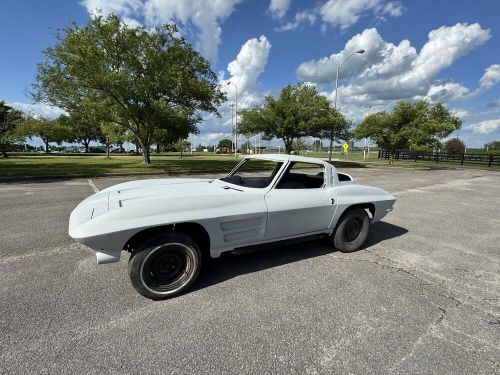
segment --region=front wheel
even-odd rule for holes
[[[369,229],[369,218],[367,212],[361,208],[353,208],[344,214],[339,221],[336,231],[333,236],[333,244],[336,249],[342,252],[348,253],[349,252],[353,252],[359,249],[365,241],[367,237]]]
[[[139,293],[145,297],[156,300],[164,299],[178,295],[188,289],[195,281],[198,276],[201,265],[201,252],[196,242],[184,233],[172,232],[158,235],[148,241],[133,254],[129,261],[129,275],[133,286]]]

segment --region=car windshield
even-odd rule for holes
[[[284,163],[270,160],[256,159],[245,159],[237,168],[226,177],[220,180],[226,182],[239,186],[255,188],[265,188],[270,184]]]

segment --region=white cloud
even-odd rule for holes
[[[434,84],[430,86],[426,96],[428,98],[433,102],[445,102],[449,101],[463,98],[468,95],[470,90],[464,86],[460,84],[452,82],[446,82]]]
[[[316,19],[316,15],[313,11],[309,11],[307,10],[305,11],[299,12],[295,15],[294,19],[281,26],[276,28],[275,30],[278,31],[288,31],[297,29],[300,26],[304,24],[308,23],[311,25],[315,23]]]
[[[465,130],[469,130],[476,134],[489,134],[494,132],[499,129],[500,129],[500,119],[490,119],[492,120],[488,120],[482,121],[478,123],[472,124],[464,127]]]
[[[295,13],[293,19],[276,28],[276,31],[288,31],[297,29],[300,26],[306,24],[313,25],[318,17],[322,19],[321,31],[326,32],[328,26],[339,27],[344,30],[355,24],[363,16],[368,15],[372,15],[375,19],[383,21],[388,17],[397,17],[402,15],[403,11],[403,7],[399,1],[375,0],[328,0],[321,5]],[[276,0],[271,3],[284,3],[288,0]],[[283,18],[284,14],[280,16],[275,18]]]
[[[489,89],[495,85],[499,82],[500,82],[500,64],[494,64],[496,65],[492,65],[486,69],[484,74],[481,78],[480,81],[480,85],[479,89],[482,91]]]
[[[67,112],[57,107],[55,107],[42,103],[34,103],[34,104],[19,102],[12,102],[7,104],[14,108],[23,112],[28,115],[32,116],[41,117],[52,119],[59,117],[61,115],[67,115]]]
[[[226,86],[231,82],[237,86],[239,96],[238,101],[241,109],[245,106],[249,106],[253,103],[260,100],[261,96],[258,93],[258,89],[257,80],[259,76],[264,70],[270,53],[271,45],[266,37],[263,35],[258,38],[252,38],[243,44],[235,60],[231,61],[228,65],[227,69],[231,76],[228,80],[221,80],[221,83],[227,92],[229,100],[234,100],[234,88]]]
[[[289,8],[291,0],[270,0],[269,10],[274,18],[283,18]]]
[[[345,87],[341,87],[343,101],[348,104],[365,105],[380,105],[392,101],[428,97],[437,100],[453,100],[463,97],[469,93],[468,89],[457,83],[436,80],[437,75],[474,48],[483,44],[491,37],[488,29],[482,29],[479,24],[458,24],[451,26],[444,26],[430,32],[428,41],[418,53],[408,40],[403,40],[397,45],[384,41],[375,29],[368,29],[350,39],[342,51],[316,61],[302,63],[297,70],[298,76],[302,79],[320,83],[334,83],[336,66],[353,52],[361,48],[366,50],[365,54],[353,56],[341,69],[341,78],[356,77]],[[490,73],[486,82],[490,82],[495,76]]]
[[[451,113],[455,116],[456,116],[462,119],[470,116],[470,112],[465,109],[457,108],[453,108],[455,109],[451,109]]]
[[[89,14],[94,14],[99,10],[105,15],[113,13],[120,17],[130,26],[137,26],[141,24],[140,19],[148,26],[155,26],[167,22],[175,22],[181,26],[182,30],[189,34],[194,34],[196,41],[196,46],[205,57],[213,61],[217,60],[218,46],[220,44],[221,30],[220,24],[234,11],[235,5],[241,0],[192,0],[188,1],[170,0],[82,0],[81,4],[86,7]]]
[[[81,3],[87,10],[89,14],[94,15],[100,12],[104,15],[107,15],[113,13],[120,16],[129,16],[137,13],[141,11],[143,4],[142,0],[115,0],[111,1],[105,0],[82,0]]]
[[[334,26],[338,26],[344,30],[358,22],[359,18],[366,13],[371,13],[378,18],[383,19],[387,16],[401,16],[403,8],[399,2],[386,2],[382,0],[327,0],[319,9],[319,13],[322,17],[323,21]]]

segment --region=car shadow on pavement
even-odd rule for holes
[[[319,239],[317,240],[252,252],[238,255],[232,254],[224,254],[219,258],[210,260],[205,264],[197,281],[191,291],[199,290],[225,281],[240,275],[256,272],[267,269],[316,257],[322,256],[336,251],[331,246],[328,239]],[[401,236],[407,233],[407,229],[385,222],[377,222],[370,226],[370,232],[365,243],[360,251],[384,241]]]

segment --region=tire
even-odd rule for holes
[[[333,236],[333,246],[338,250],[345,253],[353,252],[357,250],[362,246],[366,239],[369,231],[369,217],[366,211],[361,208],[353,208],[344,213],[339,221],[337,228]]]
[[[147,298],[158,300],[164,299],[179,295],[188,289],[197,279],[201,266],[202,257],[198,244],[186,234],[178,232],[171,232],[160,234],[147,241],[135,252],[131,256],[128,267],[129,275],[132,284],[138,293]]]

